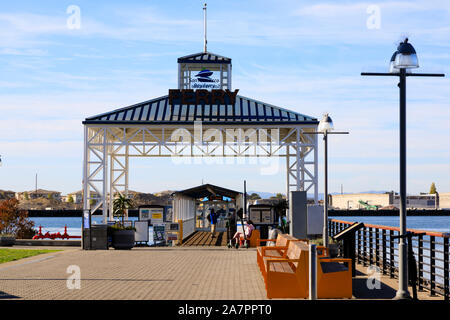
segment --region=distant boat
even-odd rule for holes
[[[210,77],[213,73],[212,71],[206,69],[201,71],[194,77],[198,77],[201,82],[200,78],[206,78]]]

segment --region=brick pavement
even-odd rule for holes
[[[201,248],[180,247],[172,248],[134,248],[128,251],[112,250],[84,251],[80,249],[63,247],[61,252],[44,254],[11,262],[0,264],[0,298],[25,299],[160,299],[168,300],[177,299],[183,300],[240,299],[266,299],[264,284],[256,263],[256,249],[228,249],[219,247]],[[369,290],[366,285],[367,281],[366,268],[357,264],[358,275],[353,281],[354,299],[390,299],[394,296],[397,285],[396,280],[382,276],[382,290]],[[80,267],[81,275],[81,289],[67,289],[67,280],[69,275],[66,271],[69,265],[76,265]],[[426,293],[420,293],[419,299],[431,299]],[[439,301],[443,297],[437,297]]]
[[[45,254],[0,265],[0,291],[13,296],[26,299],[224,299],[265,299],[264,285],[256,263],[256,252],[252,250],[234,250],[223,248],[135,248],[128,251],[111,250],[99,251],[83,251],[79,249],[66,249],[61,252]],[[69,265],[79,265],[81,272],[81,289],[68,290],[66,284],[68,275],[66,271]]]

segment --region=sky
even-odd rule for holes
[[[417,51],[420,67],[417,72],[443,72],[447,78],[407,78],[407,132],[408,194],[427,192],[434,181],[439,192],[450,192],[450,79],[450,1],[269,1],[214,0],[208,1],[208,50],[233,59],[233,86],[242,95],[320,119],[325,112],[329,112],[337,131],[349,131],[349,135],[337,135],[329,137],[329,192],[356,192],[372,190],[398,190],[399,161],[398,90],[396,77],[361,77],[363,71],[387,72],[390,59],[400,40],[407,36]],[[17,191],[32,190],[38,173],[38,187],[67,193],[82,189],[83,133],[82,120],[91,116],[165,95],[169,88],[177,88],[177,57],[203,51],[203,1],[45,1],[2,1],[0,13],[0,152],[2,163],[0,170],[0,189]],[[166,159],[140,158],[131,160],[130,189],[145,192],[190,188],[205,182],[241,191],[244,178],[249,190],[285,193],[285,171],[281,169],[273,175],[262,175],[260,165],[251,164],[237,165],[177,165]],[[319,192],[323,192],[323,143],[319,138]]]

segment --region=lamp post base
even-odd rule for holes
[[[395,300],[411,300],[412,298],[410,294],[409,295],[409,291],[399,290],[398,292],[397,290],[396,296],[392,299]]]

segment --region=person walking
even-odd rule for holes
[[[209,215],[208,215],[211,226],[211,230],[212,238],[216,237],[215,236],[216,225],[218,216],[215,212],[213,208],[212,208]]]

